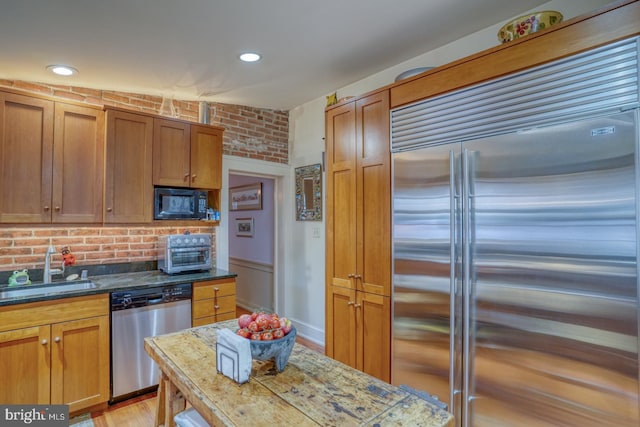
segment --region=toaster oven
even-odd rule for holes
[[[173,234],[160,236],[158,243],[158,268],[168,274],[173,274],[211,269],[212,263],[211,234]]]

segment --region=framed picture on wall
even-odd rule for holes
[[[229,204],[230,202],[229,211],[247,210],[262,210],[262,182],[253,184],[235,187],[229,189]]]
[[[236,236],[243,237],[253,237],[254,233],[254,218],[235,218],[235,226]]]

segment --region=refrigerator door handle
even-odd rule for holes
[[[455,409],[454,400],[456,390],[455,375],[455,353],[456,349],[455,342],[455,335],[456,305],[455,303],[456,293],[456,206],[458,197],[455,177],[455,154],[453,150],[449,151],[449,164],[450,216],[450,293],[450,314],[449,319],[450,323],[449,342],[450,346],[449,353],[449,385],[450,390],[449,403],[452,413]]]
[[[462,403],[463,413],[462,427],[467,427],[471,425],[471,420],[469,404],[470,390],[470,333],[470,287],[471,245],[470,241],[471,237],[471,227],[470,223],[471,219],[471,193],[470,188],[471,182],[470,173],[469,154],[468,149],[464,149],[463,154],[462,190],[463,194],[462,212],[463,230],[463,288],[462,292],[463,304],[463,311],[462,315],[463,321],[463,394],[464,398]]]

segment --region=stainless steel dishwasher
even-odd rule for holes
[[[112,375],[111,388],[111,403],[150,391],[157,386],[159,371],[157,365],[144,350],[144,338],[174,332],[191,327],[191,300],[192,290],[191,283],[116,292],[111,293],[111,371]]]

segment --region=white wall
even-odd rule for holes
[[[293,216],[292,221],[286,226],[291,233],[291,246],[288,275],[292,280],[284,285],[284,292],[304,296],[307,300],[297,299],[286,305],[287,312],[291,312],[290,317],[303,321],[310,331],[314,332],[312,339],[324,343],[324,270],[325,248],[324,240],[325,222],[296,222]],[[392,83],[397,75],[406,70],[426,66],[439,66],[498,45],[497,33],[505,22],[499,22],[493,26],[380,72],[343,88],[337,88],[338,98],[358,95]],[[293,174],[293,168],[320,162],[324,148],[324,110],[326,103],[325,97],[321,97],[294,108],[290,113],[290,165]],[[543,5],[535,10],[557,10],[563,13],[565,20],[599,8],[611,1],[605,0],[554,0]],[[316,232],[321,234],[321,238],[314,237]]]

